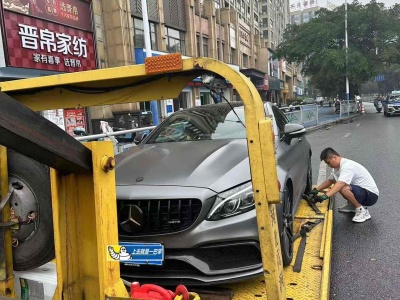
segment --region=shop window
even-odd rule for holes
[[[212,104],[213,102],[213,101],[211,97],[209,92],[200,92],[200,96],[201,104],[202,105]]]
[[[140,102],[140,110],[143,111],[151,111],[151,103],[149,102]]]
[[[167,51],[170,53],[175,53],[179,52],[185,55],[185,33],[171,28],[165,27],[166,41]]]
[[[135,18],[134,19],[134,46],[137,48],[145,48],[143,20]],[[156,27],[154,23],[149,22],[150,31],[150,35],[151,47],[154,50],[158,50],[157,46],[157,42]]]

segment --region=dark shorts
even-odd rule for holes
[[[350,184],[350,188],[356,199],[361,205],[366,206],[370,206],[374,205],[377,201],[379,196],[359,186]]]

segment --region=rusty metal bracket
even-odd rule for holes
[[[14,190],[18,190],[22,189],[22,185],[18,182],[12,182],[9,187],[8,192],[4,198],[0,200],[0,213],[4,207],[8,202],[11,198],[13,194]]]

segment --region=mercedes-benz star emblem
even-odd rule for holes
[[[144,180],[144,178],[142,177],[138,177],[137,179],[136,177],[136,182],[140,182]]]
[[[120,225],[124,231],[131,233],[137,233],[141,231],[143,227],[144,218],[143,216],[143,212],[138,206],[134,205],[127,205],[122,208],[120,212]]]

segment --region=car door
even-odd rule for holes
[[[285,125],[289,123],[288,120],[282,111],[273,104],[271,108],[273,113],[279,139],[278,140],[278,144],[276,148],[276,152],[278,165],[286,170],[293,183],[293,198],[296,202],[300,199],[304,191],[307,179],[309,149],[309,145],[304,137],[288,139],[284,138],[284,131]]]

